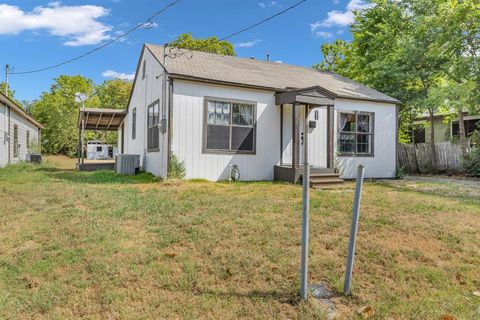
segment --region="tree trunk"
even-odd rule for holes
[[[429,110],[431,131],[430,132],[430,141],[432,152],[432,169],[436,170],[437,168],[437,160],[435,144],[435,138],[434,119],[434,112],[433,110]]]
[[[462,155],[465,156],[467,151],[467,143],[465,127],[464,121],[463,110],[460,108],[458,112],[459,133],[459,137],[461,146]]]

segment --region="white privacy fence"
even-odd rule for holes
[[[439,142],[435,143],[436,156],[437,160],[436,166],[433,165],[433,153],[430,143],[408,144],[400,144],[398,147],[398,156],[399,166],[405,169],[409,173],[426,173],[434,171],[452,171],[450,172],[460,171],[462,166],[462,153],[460,144],[447,141],[445,142]]]

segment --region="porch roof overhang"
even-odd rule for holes
[[[82,120],[84,120],[85,130],[115,131],[119,129],[123,122],[125,117],[127,114],[127,110],[117,109],[91,108],[84,108],[80,109],[79,122],[78,124],[80,129],[82,126]]]
[[[275,97],[276,105],[289,104],[297,103],[302,104],[308,105],[325,106],[333,106],[335,101],[335,95],[327,90],[319,86],[312,87],[297,89],[293,89],[280,92],[276,92]]]

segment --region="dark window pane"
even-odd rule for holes
[[[367,134],[358,134],[357,137],[357,152],[360,153],[370,153],[370,145],[371,135]]]
[[[159,130],[158,126],[153,126],[155,127],[148,128],[147,133],[147,148],[150,149],[158,149],[159,147]]]
[[[207,149],[216,150],[229,150],[230,138],[230,128],[229,126],[207,125]]]
[[[355,151],[355,147],[354,149],[355,143],[355,134],[351,133],[341,133],[340,135],[339,148],[340,152],[350,153],[354,153]]]
[[[232,150],[253,151],[254,149],[254,131],[253,127],[240,127],[232,126]]]

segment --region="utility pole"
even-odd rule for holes
[[[5,67],[5,96],[9,97],[8,96],[8,76],[9,72],[13,70],[13,67],[12,70],[8,64],[6,64]]]

